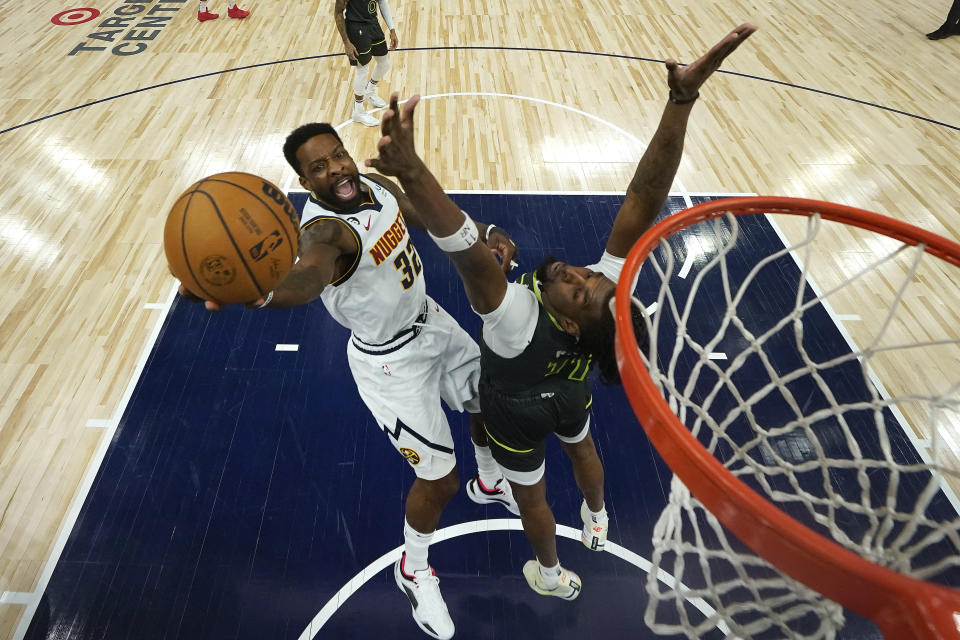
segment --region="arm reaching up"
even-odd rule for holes
[[[699,96],[699,89],[731,53],[757,29],[753,24],[745,23],[736,28],[705,54],[687,66],[682,68],[673,58],[666,61],[670,96],[657,129],[638,165],[628,188],[624,202],[617,215],[606,248],[607,253],[617,257],[625,257],[635,242],[651,226],[667,198],[681,159],[687,123],[693,105]]]
[[[398,103],[398,96],[395,92],[390,99],[390,106],[383,116],[381,128],[383,136],[378,143],[379,158],[366,160],[366,165],[382,173],[396,177],[428,231],[453,262],[464,284],[467,296],[474,310],[481,314],[488,313],[499,306],[506,292],[507,282],[504,272],[491,251],[483,242],[476,225],[445,193],[441,186],[415,151],[413,117],[420,98],[417,94],[409,99],[401,109]]]

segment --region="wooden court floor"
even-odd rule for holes
[[[220,0],[210,3],[221,19],[198,24],[195,4],[167,0],[17,3],[0,0],[0,253],[0,563],[0,638],[11,637],[29,603],[35,601],[106,447],[175,284],[165,268],[161,243],[162,220],[179,191],[200,177],[227,169],[258,173],[286,188],[296,185],[279,149],[289,129],[311,120],[345,124],[350,108],[350,74],[332,18],[333,1],[248,4],[253,15],[243,21],[227,19]],[[624,188],[665,101],[664,57],[690,61],[739,22],[752,21],[761,28],[712,81],[695,109],[675,190],[687,192],[744,192],[823,199],[874,210],[960,241],[960,36],[932,43],[922,36],[945,18],[949,0],[850,0],[793,2],[599,0],[595,2],[393,0],[400,42],[384,89],[426,95],[419,121],[419,146],[442,183],[455,190],[616,191]],[[919,278],[904,333],[957,338],[960,273],[936,268]],[[888,388],[924,386],[960,369],[957,351],[943,350],[915,367],[891,366],[880,374]],[[876,250],[871,240],[828,234],[818,279],[827,282]],[[869,316],[894,286],[885,272],[851,298],[831,301],[837,313]],[[378,131],[347,123],[340,132],[357,161],[373,155]],[[79,24],[56,25],[51,18],[75,22],[79,5],[95,4],[100,17]]]

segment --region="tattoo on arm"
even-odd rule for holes
[[[321,221],[307,227],[302,234],[301,243],[301,259],[290,271],[274,291],[274,297],[269,306],[275,308],[286,308],[308,303],[319,297],[323,290],[335,278],[338,258],[346,254],[353,255],[359,250],[354,237],[347,233],[340,221]]]
[[[346,40],[348,36],[346,31],[344,13],[346,6],[346,0],[336,0],[335,7],[335,22],[339,33],[344,40]]]
[[[330,269],[311,265],[292,269],[275,291],[276,296],[274,302],[278,302],[278,298],[283,300],[298,301],[294,304],[300,304],[311,301],[317,297],[329,282],[331,274]]]

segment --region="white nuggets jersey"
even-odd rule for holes
[[[384,343],[411,326],[424,309],[426,297],[422,266],[395,197],[375,180],[362,175],[359,180],[370,189],[356,209],[341,212],[328,209],[311,194],[301,215],[301,231],[323,220],[334,220],[343,225],[358,239],[360,250],[354,262],[346,271],[323,290],[321,299],[331,315],[363,342],[372,345]]]

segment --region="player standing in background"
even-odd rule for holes
[[[390,40],[389,51],[398,47],[398,37],[387,0],[335,0],[335,21],[351,65],[355,67],[353,86],[354,103],[351,120],[369,126],[375,126],[380,122],[364,110],[364,101],[368,100],[375,108],[386,107],[386,102],[376,94],[377,85],[390,68],[387,43],[377,16],[377,6],[389,30]],[[370,66],[371,56],[376,61],[371,72]]]
[[[573,266],[550,257],[519,283],[508,283],[504,272],[479,242],[474,223],[447,195],[414,150],[413,117],[418,95],[408,100],[401,115],[396,93],[383,117],[379,156],[366,164],[397,178],[439,247],[447,253],[461,277],[471,306],[483,318],[480,400],[491,448],[513,489],[525,532],[537,558],[524,565],[523,575],[534,592],[574,600],[581,592],[580,576],[560,567],[556,545],[556,522],[546,499],[544,454],[546,436],[555,432],[572,462],[575,478],[584,498],[581,508],[582,540],[590,549],[602,550],[607,534],[607,516],[604,503],[603,470],[590,434],[590,382],[586,373],[594,360],[605,380],[620,383],[614,347],[615,324],[611,307],[617,281],[630,248],[653,223],[667,197],[681,159],[689,114],[699,96],[699,88],[734,50],[757,29],[745,23],[726,36],[706,54],[683,68],[674,60],[667,59],[669,97],[657,129],[635,171],[599,262],[587,267]],[[634,319],[643,331],[643,318],[638,310]]]
[[[217,19],[220,14],[212,13],[208,9],[206,0],[199,0],[198,17],[198,21],[202,22],[205,21]],[[228,17],[241,19],[247,17],[250,12],[240,9],[235,1],[234,1],[232,6],[228,8]]]

